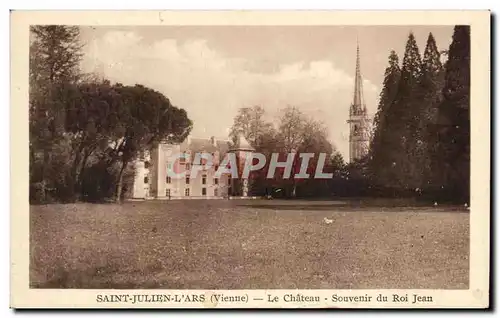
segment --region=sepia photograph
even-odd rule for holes
[[[280,302],[282,306],[342,306],[374,302],[431,307],[436,298],[431,290],[471,290],[471,215],[477,211],[471,201],[471,144],[479,142],[471,137],[471,111],[489,113],[489,104],[477,105],[471,102],[471,46],[471,23],[416,24],[367,23],[358,24],[313,24],[183,24],[29,23],[26,83],[28,152],[29,189],[25,198],[27,210],[26,274],[30,290],[93,290],[93,304],[128,305],[158,303],[199,304],[231,302],[235,306],[250,302],[248,293],[218,295],[217,290],[291,290],[282,294],[250,297],[250,301]],[[416,292],[369,293],[365,290],[407,290]],[[490,202],[483,202],[481,214],[488,218]],[[480,290],[477,299],[487,300],[488,290]],[[169,293],[165,290],[191,290],[190,294]],[[132,294],[122,290],[141,290],[147,293]],[[488,234],[489,224],[486,218],[482,231]],[[484,192],[490,183],[475,188]],[[331,291],[315,294],[308,291]]]

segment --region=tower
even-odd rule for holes
[[[247,160],[251,160],[251,155],[255,150],[246,139],[243,135],[240,131],[233,146],[228,151],[235,154],[238,173],[238,178],[232,180],[231,188],[228,194],[230,195],[237,196],[247,197],[249,190],[249,182],[248,178],[244,178],[242,175],[243,170],[247,161]]]
[[[356,66],[355,77],[353,103],[350,106],[349,117],[348,121],[350,127],[349,142],[349,161],[352,162],[365,156],[368,152],[369,143],[368,132],[368,122],[366,106],[364,101],[362,80],[360,68],[360,64],[359,43],[357,47]]]

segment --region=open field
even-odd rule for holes
[[[121,205],[109,204],[79,204],[31,206],[30,217],[30,282],[32,287],[51,288],[152,288],[175,289],[345,289],[368,288],[467,288],[469,279],[469,214],[467,210],[450,207],[384,207],[328,201],[202,200],[173,201],[128,202]],[[324,217],[334,220],[331,224],[325,224]]]

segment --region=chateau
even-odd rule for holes
[[[369,123],[366,106],[364,101],[363,92],[363,86],[360,65],[360,59],[359,44],[357,48],[354,94],[353,101],[350,107],[348,122],[350,126],[349,143],[349,161],[352,162],[362,158],[368,153],[369,147]]]
[[[134,162],[135,173],[132,191],[132,199],[210,199],[225,198],[229,196],[246,196],[248,191],[248,181],[232,178],[230,173],[224,173],[219,176],[214,175],[227,152],[234,152],[237,158],[244,157],[246,152],[252,152],[253,148],[241,134],[236,143],[232,143],[228,140],[218,140],[213,137],[205,139],[188,137],[184,142],[177,144],[160,143],[155,149],[145,154]],[[201,159],[196,162],[196,154],[209,154],[213,159],[211,166]],[[173,177],[167,172],[169,170],[185,174],[181,177]],[[196,175],[192,174],[193,166],[198,166]]]

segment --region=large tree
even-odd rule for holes
[[[470,26],[455,26],[452,41],[449,50],[448,60],[445,65],[446,72],[443,90],[443,101],[439,107],[438,118],[438,134],[439,138],[438,153],[435,159],[434,172],[439,177],[441,188],[453,199],[468,201],[470,194],[470,72]]]
[[[332,144],[328,139],[327,127],[320,121],[314,120],[310,118],[304,118],[303,133],[302,131],[301,143],[298,148],[298,153],[311,153],[315,156],[310,158],[306,170],[309,177],[297,178],[293,178],[295,190],[299,196],[324,196],[330,194],[329,186],[331,181],[327,179],[315,179],[316,170],[318,165],[320,154],[325,154],[325,160],[322,173],[333,173],[335,169],[340,167],[336,165],[342,159],[340,153],[336,152]],[[299,173],[301,168],[302,163],[297,154],[294,174]]]
[[[279,112],[282,114],[279,120],[278,127],[279,138],[281,139],[281,143],[283,147],[282,151],[284,159],[286,159],[286,155],[293,152],[297,153],[307,134],[307,130],[313,126],[307,124],[309,120],[296,106],[288,106]],[[282,183],[284,187],[286,195],[293,197],[296,195],[296,183],[297,181],[294,176],[300,164],[300,158],[296,155],[292,163],[292,172],[289,179],[282,179]]]
[[[399,136],[395,135],[388,123],[389,110],[391,105],[394,101],[398,88],[401,72],[398,57],[395,51],[391,51],[389,57],[389,64],[385,71],[385,75],[377,112],[374,119],[374,127],[373,138],[370,147],[370,156],[369,167],[374,185],[381,186],[388,183],[391,178],[391,173],[393,168],[391,160],[391,156],[390,152],[396,150],[391,148],[395,146],[399,140]]]
[[[177,108],[171,104],[169,99],[162,94],[156,91],[141,85],[129,86],[117,85],[116,108],[115,108],[118,124],[112,136],[114,137],[110,154],[111,158],[119,162],[120,166],[117,179],[116,190],[116,200],[118,201],[122,199],[123,179],[123,174],[129,163],[135,160],[144,150],[148,150],[155,146],[160,142],[175,143],[182,142],[189,134],[192,128],[192,123],[184,109]]]
[[[263,135],[262,141],[256,150],[265,153],[267,158],[267,164],[265,169],[260,173],[256,173],[259,182],[266,184],[266,188],[278,188],[281,190],[280,194],[289,197],[296,197],[298,186],[302,185],[299,195],[303,195],[314,188],[319,191],[321,188],[324,194],[329,184],[326,180],[313,179],[315,174],[318,160],[320,153],[326,153],[326,159],[325,168],[330,166],[333,147],[328,139],[327,129],[323,123],[308,116],[294,106],[288,106],[279,111],[281,115],[276,125],[276,129],[270,129],[268,134]],[[292,152],[296,154],[292,163],[291,174],[289,178],[283,178],[284,169],[277,169],[275,173],[274,178],[270,180],[265,178],[271,157],[271,153],[279,153],[279,161],[286,161],[287,155]],[[310,178],[296,178],[295,175],[300,172],[302,159],[299,155],[301,153],[313,153],[314,157],[309,159],[307,167],[307,172]],[[258,188],[263,188],[258,184]]]
[[[65,183],[68,176],[60,168],[66,161],[59,162],[56,153],[66,152],[63,148],[70,145],[69,137],[64,134],[65,112],[65,101],[63,97],[68,87],[77,82],[80,75],[79,64],[82,56],[78,27],[53,25],[45,25],[30,27],[29,95],[30,151],[30,179],[31,191],[39,191],[41,200],[47,199],[47,190],[59,187],[61,182]]]
[[[184,110],[173,106],[165,96],[158,92],[140,85],[130,86],[124,86],[120,84],[111,85],[107,80],[101,83],[85,83],[78,85],[75,89],[76,93],[67,95],[67,130],[72,135],[73,149],[75,153],[72,169],[72,174],[77,176],[74,185],[81,197],[92,200],[98,200],[112,196],[118,201],[123,197],[124,181],[130,175],[133,168],[130,164],[145,152],[151,149],[161,141],[175,143],[184,140],[191,128],[191,122]]]
[[[252,107],[244,107],[239,109],[230,132],[230,136],[235,142],[238,134],[242,133],[243,135],[249,142],[253,147],[258,147],[260,140],[262,136],[268,133],[272,129],[272,125],[265,121],[264,117],[265,113],[264,109],[260,106],[256,106]]]
[[[421,76],[421,59],[418,47],[413,33],[410,33],[407,42],[401,70],[401,74],[397,92],[395,98],[388,111],[387,124],[393,136],[390,143],[385,146],[389,147],[388,160],[392,167],[391,179],[387,181],[387,185],[399,191],[407,191],[418,187],[418,175],[415,163],[412,159],[412,153],[416,143],[416,134],[419,121],[419,88]]]
[[[82,195],[82,177],[87,166],[88,160],[95,154],[103,151],[107,148],[108,144],[113,138],[119,124],[118,117],[119,93],[113,85],[108,81],[94,81],[76,85],[66,91],[65,99],[66,115],[66,131],[68,135],[71,135],[73,156],[72,161],[71,174],[76,194]]]
[[[281,116],[279,120],[278,127],[279,134],[280,134],[283,141],[284,151],[287,152],[296,151],[302,142],[304,137],[304,130],[306,127],[306,123],[304,114],[295,106],[288,106],[281,110],[280,109]]]
[[[425,189],[431,189],[433,182],[433,175],[431,171],[432,158],[436,155],[438,140],[433,132],[433,128],[436,122],[438,107],[442,99],[442,93],[444,74],[441,57],[432,33],[430,33],[428,37],[427,43],[422,62],[422,75],[420,83],[420,99],[419,120],[416,132],[417,143],[413,153],[413,159],[416,163],[420,178],[420,188]]]

